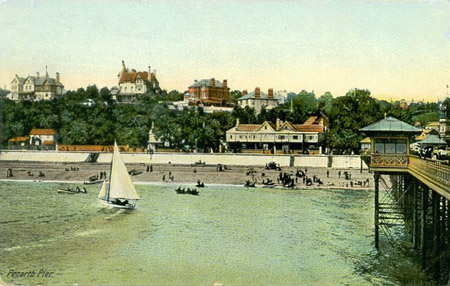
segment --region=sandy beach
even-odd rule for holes
[[[225,170],[219,172],[216,165],[183,165],[161,164],[156,165],[140,164],[127,164],[128,170],[142,171],[142,173],[131,177],[135,183],[165,183],[194,184],[199,180],[206,184],[220,184],[243,185],[247,180],[256,181],[257,185],[262,184],[263,179],[269,179],[276,183],[279,176],[280,171],[273,170],[267,170],[263,167],[259,166],[250,167],[244,166],[227,166]],[[33,162],[1,161],[1,174],[0,179],[5,180],[28,180],[51,181],[78,182],[89,181],[90,177],[98,175],[100,179],[100,172],[109,172],[109,164],[95,163],[53,163]],[[324,182],[320,187],[335,188],[352,188],[353,181],[353,188],[362,189],[373,189],[373,175],[366,170],[361,173],[360,170],[350,169],[305,168],[289,167],[282,167],[281,172],[295,175],[297,170],[306,171],[306,175],[312,178],[314,174]],[[318,187],[318,183],[312,186],[306,186],[300,177],[296,185],[297,188],[309,188]],[[364,181],[369,178],[369,185],[365,187],[356,186],[357,181]],[[344,171],[350,172],[351,176],[351,180],[344,180]],[[13,177],[7,177],[8,169],[12,170]],[[41,171],[44,176],[38,176]],[[338,171],[342,172],[339,178]],[[330,174],[327,178],[327,170]]]

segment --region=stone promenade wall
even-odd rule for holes
[[[298,155],[293,156],[287,155],[273,155],[251,154],[201,154],[169,153],[160,153],[151,155],[143,153],[121,153],[125,163],[166,164],[170,162],[173,164],[193,164],[199,161],[205,162],[207,164],[219,164],[249,166],[264,166],[265,164],[273,161],[282,166],[309,167],[327,167],[343,169],[344,168],[361,168],[361,162],[360,156],[353,156]],[[90,152],[67,152],[45,151],[11,151],[0,151],[0,160],[7,161],[24,161],[47,162],[84,162],[88,156]],[[102,163],[109,163],[111,159],[111,153],[100,153],[97,162]],[[363,168],[368,168],[363,162]]]

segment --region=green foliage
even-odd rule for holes
[[[331,107],[329,115],[331,129],[331,133],[326,135],[325,141],[331,149],[337,149],[341,152],[350,152],[352,151],[356,153],[359,151],[359,141],[363,139],[363,135],[359,133],[359,129],[372,123],[382,118],[382,113],[379,102],[370,96],[370,91],[366,90],[355,89],[355,90],[350,91],[344,96],[336,98]]]
[[[242,96],[242,92],[238,90],[235,90],[231,91],[229,95],[230,99],[230,102],[234,103],[235,104],[236,104],[238,99]]]
[[[439,121],[439,112],[434,112],[424,113],[414,116],[411,121],[415,121],[413,122],[419,121],[421,125],[422,126],[426,126],[429,122],[438,121]]]

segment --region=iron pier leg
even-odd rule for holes
[[[378,251],[379,249],[379,184],[380,174],[377,172],[374,173],[375,193],[375,197],[374,201],[375,205],[374,219],[375,227],[375,247]]]
[[[417,181],[415,178],[411,178],[412,182],[412,198],[413,202],[412,217],[412,240],[415,251],[416,250],[418,249],[418,204],[417,199],[418,201],[417,190]]]
[[[440,247],[441,249],[440,240],[440,195],[432,190],[432,202],[433,224],[433,238],[434,254],[433,252],[434,260],[434,276],[437,282],[439,280],[440,274]]]
[[[426,217],[428,205],[428,188],[424,186],[422,186],[422,200],[421,221],[421,239],[420,243],[421,253],[421,261],[422,269],[426,269]]]

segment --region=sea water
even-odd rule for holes
[[[78,285],[396,285],[401,283],[387,271],[388,265],[382,265],[373,244],[373,192],[358,190],[284,190],[227,186],[208,186],[200,190],[200,196],[175,194],[176,185],[141,185],[135,186],[141,198],[135,211],[119,211],[102,207],[95,197],[101,185],[88,187],[88,194],[60,194],[55,191],[62,184],[2,182],[0,194],[1,216],[0,224],[1,276],[5,282],[19,284]],[[404,257],[396,257],[396,264],[408,265],[412,262]],[[37,277],[40,270],[47,272],[48,277]],[[34,277],[20,275],[35,272]]]

